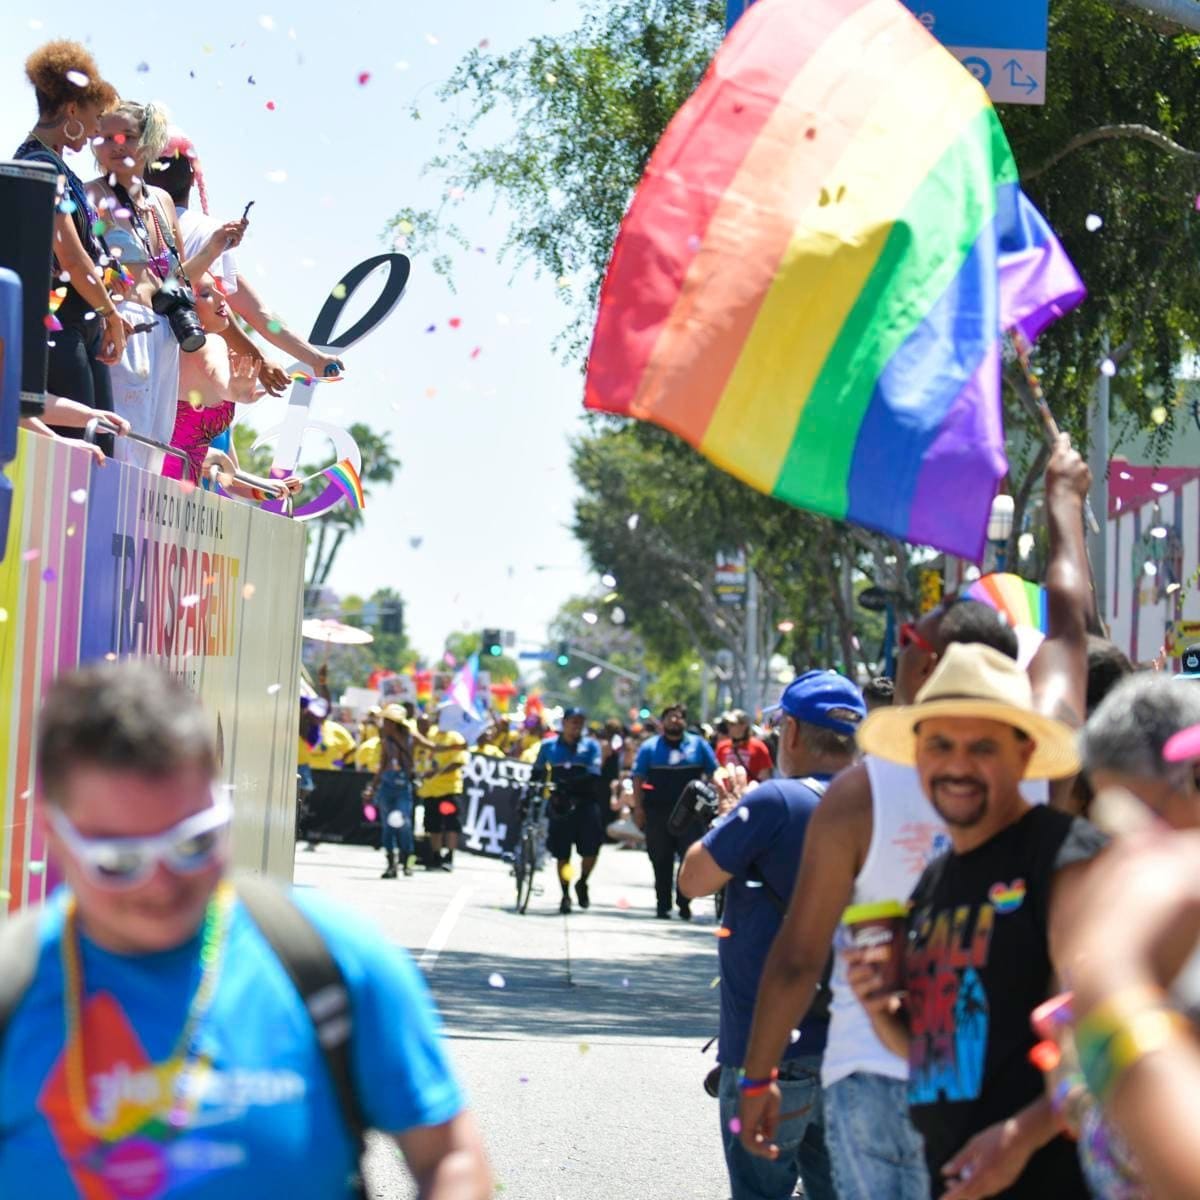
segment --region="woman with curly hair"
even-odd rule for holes
[[[47,293],[53,287],[63,295],[55,316],[62,327],[49,339],[47,391],[95,409],[113,411],[108,367],[119,360],[125,348],[127,330],[105,283],[106,252],[96,233],[98,217],[79,178],[62,159],[65,148],[77,152],[98,133],[100,117],[117,103],[118,96],[112,85],[102,79],[92,55],[78,42],[62,40],[48,43],[29,56],[24,67],[37,99],[38,121],[14,155],[16,159],[49,164],[58,172],[62,189],[54,226],[54,278],[47,280]]]
[[[174,424],[180,372],[180,348],[193,352],[204,341],[198,325],[194,327],[191,342],[182,341],[168,317],[154,307],[157,293],[190,286],[227,248],[240,242],[245,226],[239,221],[217,226],[192,258],[185,259],[184,243],[170,196],[143,179],[149,164],[156,161],[168,139],[168,116],[160,104],[123,101],[101,118],[99,136],[94,143],[94,155],[103,175],[87,185],[89,193],[106,227],[106,239],[112,254],[119,259],[128,289],[121,312],[134,328],[120,362],[112,367],[114,410],[130,422],[134,431],[161,443],[169,442]],[[158,467],[158,452],[124,438],[117,446],[117,457],[149,470]]]

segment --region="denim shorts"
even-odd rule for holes
[[[732,1200],[788,1200],[793,1195],[797,1179],[803,1179],[805,1200],[839,1200],[834,1188],[825,1138],[822,1095],[820,1083],[820,1055],[788,1059],[781,1067],[778,1083],[782,1094],[782,1113],[797,1114],[781,1123],[776,1136],[781,1153],[774,1162],[748,1152],[730,1126],[731,1120],[737,1116],[739,1103],[738,1070],[724,1065],[720,1080],[720,1113],[722,1140],[732,1191]]]
[[[854,1073],[824,1090],[826,1133],[839,1200],[928,1200],[931,1192],[922,1139],[908,1116],[907,1082],[876,1074]]]

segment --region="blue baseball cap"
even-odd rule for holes
[[[866,706],[860,689],[849,679],[833,671],[823,670],[811,670],[793,680],[784,690],[775,708],[800,721],[840,733],[852,735],[866,715]]]
[[[584,708],[576,706],[566,708],[563,712],[562,719],[564,722],[569,719],[578,717],[586,719],[587,714]]]

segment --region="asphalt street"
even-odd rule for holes
[[[375,922],[389,940],[412,953],[426,974],[446,1024],[451,1054],[482,1128],[497,1180],[497,1194],[515,1200],[728,1200],[729,1190],[719,1143],[717,1104],[701,1088],[716,1051],[700,1052],[718,1026],[716,928],[712,900],[699,901],[693,923],[655,920],[650,866],[643,852],[605,847],[591,885],[591,909],[561,916],[553,864],[544,869],[544,894],[535,893],[526,916],[515,914],[513,879],[504,863],[459,853],[453,873],[421,871],[409,879],[381,880],[382,854],[365,848],[326,845],[296,855],[296,885],[316,888]],[[399,1200],[416,1195],[397,1152],[382,1140],[373,1142],[367,1168],[374,1197]]]

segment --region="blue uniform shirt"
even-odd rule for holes
[[[727,888],[723,924],[731,932],[719,940],[721,1010],[718,1060],[724,1065],[743,1065],[760,977],[769,951],[783,918],[760,881],[765,880],[786,906],[791,897],[802,853],[807,826],[820,795],[798,779],[769,780],[749,792],[736,808],[712,826],[702,842],[720,868],[733,876]],[[800,1027],[801,1037],[787,1047],[784,1058],[823,1054],[829,1022],[807,1019]],[[829,776],[814,777],[826,782]]]
[[[672,743],[661,735],[647,740],[639,748],[634,762],[633,774],[641,778],[647,787],[643,795],[643,805],[648,808],[667,809],[672,808],[689,781],[714,773],[718,768],[718,763],[709,742],[697,735],[686,732],[680,742]]]
[[[560,737],[541,743],[532,771],[532,777],[536,779],[544,778],[554,767],[580,768],[588,774],[599,777],[601,770],[602,753],[599,741],[584,734],[573,748]]]
[[[200,976],[199,937],[172,951],[136,957],[113,954],[82,938],[87,1101],[98,1132],[81,1130],[66,1088],[61,940],[65,910],[62,891],[52,899],[41,921],[41,955],[35,979],[13,1016],[0,1049],[0,1196],[63,1200],[76,1197],[151,1200],[178,1195],[193,1200],[226,1200],[239,1196],[286,1196],[290,1200],[346,1198],[355,1156],[309,1016],[291,979],[239,901],[232,912],[220,977],[211,1005],[198,1031],[198,1051],[212,1066],[192,1076],[192,1088],[183,1094],[195,1110],[180,1133],[164,1119],[175,1105],[176,1044]],[[351,1062],[356,1091],[369,1125],[391,1133],[447,1122],[464,1107],[441,1046],[437,1018],[421,976],[405,951],[388,944],[357,916],[301,890],[292,897],[324,937],[348,984],[354,1023]]]

